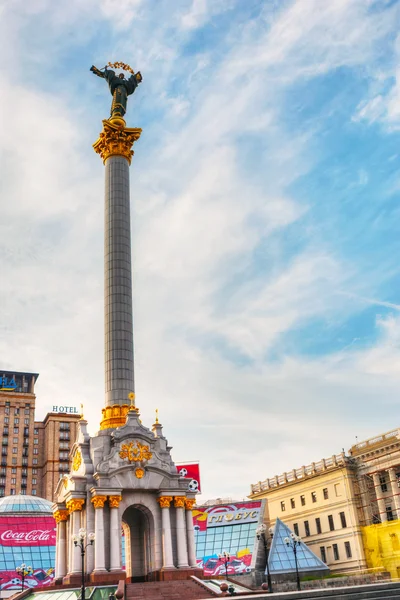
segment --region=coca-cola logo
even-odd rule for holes
[[[40,542],[49,541],[51,537],[54,537],[54,533],[52,536],[52,530],[41,530],[39,529],[26,532],[16,532],[10,529],[5,531],[0,535],[0,539],[3,541],[9,541],[11,540],[17,543]]]

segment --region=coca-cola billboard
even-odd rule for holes
[[[5,546],[30,546],[34,545],[45,546],[53,546],[56,542],[55,520],[51,517],[35,518],[23,518],[0,518],[0,545]]]

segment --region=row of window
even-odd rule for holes
[[[347,527],[346,516],[344,512],[340,512],[339,515],[342,529]],[[328,522],[330,531],[335,531],[335,525],[333,515],[328,515]],[[317,535],[322,533],[321,521],[320,517],[315,519],[316,531]],[[304,523],[305,538],[311,535],[310,528],[310,524],[307,519]],[[298,523],[294,523],[293,528],[296,535],[300,535],[299,532],[299,528]]]
[[[9,415],[10,413],[10,407],[9,403],[6,403],[5,408],[5,414]],[[20,413],[21,409],[17,407],[18,408],[14,408],[14,415],[19,415],[23,413]],[[25,407],[24,412],[25,415],[30,415],[30,409],[29,407]]]
[[[4,487],[0,487],[0,497],[4,497],[5,495],[5,489]],[[18,493],[22,495],[26,495],[27,493],[25,489],[21,489]],[[16,490],[15,488],[11,488],[10,493],[10,495],[16,495]],[[30,493],[30,495],[34,495],[33,496],[37,495],[37,491],[36,489],[32,489]]]
[[[25,454],[24,457],[22,459],[22,466],[28,466],[28,459]],[[5,467],[9,466],[7,460],[3,458],[1,461],[1,466],[4,467]],[[12,465],[17,465],[18,463],[17,458],[13,457],[12,460]],[[34,465],[38,465],[38,460],[37,458],[33,458],[32,460],[32,464]]]
[[[0,477],[0,486],[5,486],[6,484],[6,478],[4,477]],[[27,479],[23,477],[21,480],[21,485],[27,485]],[[16,483],[16,479],[17,478],[13,477],[11,479],[11,485],[15,485]],[[32,485],[36,485],[37,483],[37,478],[32,478]]]
[[[332,544],[333,555],[333,559],[336,561],[340,560],[340,558],[339,549],[337,544]],[[352,554],[350,542],[346,541],[344,544],[345,548],[346,558],[348,559],[352,558]],[[323,545],[320,549],[321,558],[324,563],[327,563],[327,554],[326,549]]]
[[[318,502],[317,501],[317,494],[315,491],[311,492],[311,501],[314,503]],[[328,488],[324,488],[323,491],[323,497],[326,501],[329,497],[329,495]],[[304,506],[306,505],[306,496],[301,494],[300,499],[301,505]],[[295,498],[291,498],[290,501],[291,508],[294,509],[296,506]],[[285,501],[281,501],[281,509],[283,513],[286,509],[286,505]]]
[[[2,450],[2,454],[3,456],[7,456],[8,452],[8,447],[4,445],[3,444]],[[28,450],[27,448],[24,448],[22,452],[22,456],[26,456],[27,457],[29,455]],[[13,447],[12,450],[12,454],[18,454],[18,449],[17,447]],[[38,455],[39,451],[39,449],[37,448],[33,448],[33,453],[34,455]]]

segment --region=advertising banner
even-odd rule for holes
[[[0,517],[0,545],[3,546],[44,546],[55,545],[56,541],[55,520],[50,517],[37,518],[33,517],[16,518]]]
[[[201,489],[200,472],[199,462],[193,462],[189,463],[183,463],[175,464],[179,474],[183,477],[190,479],[189,490],[196,493],[201,493]]]

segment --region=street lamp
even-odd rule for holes
[[[228,566],[230,559],[230,554],[225,551],[224,550],[222,554],[218,554],[218,558],[223,562],[225,569],[226,579],[228,579]]]
[[[24,584],[26,576],[30,575],[33,573],[33,569],[31,566],[27,566],[24,562],[18,567],[16,567],[16,572],[21,576],[22,586],[21,591],[25,590],[24,589]]]
[[[93,545],[95,538],[95,534],[91,532],[88,536],[89,543],[85,545],[85,541],[87,536],[87,533],[85,529],[81,528],[78,533],[72,536],[75,547],[79,547],[81,551],[81,600],[85,600],[85,581],[84,562],[85,552],[87,547]]]
[[[287,546],[292,548],[294,555],[295,560],[296,574],[297,590],[299,591],[301,590],[299,573],[298,569],[297,552],[298,545],[299,547],[301,543],[301,539],[300,536],[296,535],[295,533],[291,533],[289,537],[284,538],[284,541]]]
[[[268,592],[273,594],[273,591],[270,571],[269,568],[269,555],[270,547],[268,547],[268,541],[272,542],[273,536],[273,527],[269,528],[268,533],[269,531],[269,536],[267,536],[267,527],[263,522],[256,530],[256,535],[258,540],[262,539],[263,541],[266,559],[267,578],[268,588]]]

